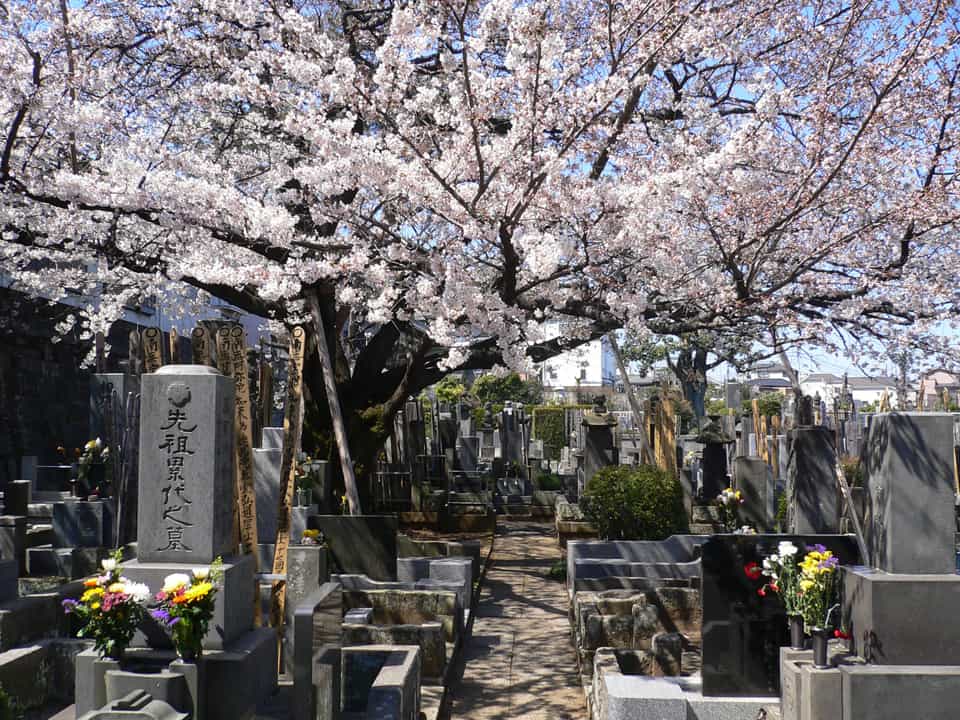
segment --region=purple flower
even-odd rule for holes
[[[831,556],[831,557],[821,561],[818,565],[819,568],[823,569],[825,568],[834,569],[838,566],[839,562],[835,556]]]
[[[171,616],[167,610],[161,608],[150,610],[150,615],[156,620],[169,628],[171,628],[177,624],[180,620],[180,618]]]
[[[827,550],[825,546],[821,544],[818,543],[813,546],[814,551],[821,553],[823,553]]]
[[[65,614],[71,614],[74,610],[80,603],[76,600],[68,598],[62,601],[62,607]]]

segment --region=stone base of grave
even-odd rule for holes
[[[766,697],[705,697],[700,690],[700,677],[654,677],[642,675],[624,675],[616,673],[607,673],[595,679],[596,707],[595,717],[599,720],[752,720],[759,717],[774,719],[780,717],[779,699]]]
[[[142,690],[199,720],[247,720],[253,717],[258,702],[276,690],[276,633],[268,627],[248,632],[223,650],[205,652],[198,664],[183,663],[170,651],[159,651],[146,648],[129,648],[121,662],[99,658],[95,651],[89,650],[78,654],[76,660],[76,716],[98,709],[134,690]]]
[[[18,565],[16,560],[0,560],[0,603],[18,598]]]
[[[783,693],[781,708],[782,720],[900,720],[911,717],[935,720],[948,720],[956,717],[956,702],[960,694],[960,666],[924,665],[867,665],[862,659],[850,655],[836,643],[831,642],[830,667],[825,669],[814,668],[812,652],[783,650],[781,654],[781,674]]]
[[[372,579],[387,581],[396,579],[397,540],[398,522],[397,517],[372,515],[358,516],[314,515],[308,519],[308,528],[321,530],[328,548],[331,571],[335,572],[366,575]]]
[[[75,579],[97,574],[100,570],[100,564],[102,560],[111,556],[115,550],[108,547],[93,547],[59,548],[47,545],[36,547],[29,547],[26,551],[27,574],[34,577],[58,576]]]
[[[956,622],[956,610],[960,605],[960,575],[928,575],[892,574],[864,567],[844,567],[844,617],[849,618],[852,650],[875,665],[947,665],[959,663],[960,627]],[[905,610],[923,608],[919,615]]]
[[[204,648],[210,650],[220,650],[252,628],[254,613],[254,601],[256,588],[255,573],[255,561],[252,555],[225,557],[223,585],[217,594],[214,615],[203,644]],[[123,575],[133,581],[147,584],[153,592],[159,591],[166,576],[175,573],[190,573],[191,566],[178,563],[144,563],[137,561],[131,561],[123,564]],[[151,618],[147,616],[133,640],[131,647],[172,648],[168,634]]]

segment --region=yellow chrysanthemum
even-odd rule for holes
[[[799,584],[800,589],[802,592],[806,592],[810,590],[816,583],[812,580],[808,579],[802,579]]]
[[[125,592],[125,586],[122,582],[112,583],[107,589],[109,593],[121,593]]]
[[[100,603],[98,602],[91,604],[91,608],[94,610],[96,610],[100,609]]]
[[[101,597],[104,593],[103,588],[97,587],[87,589],[80,598],[81,602],[85,603],[95,598]]]
[[[181,604],[188,603],[206,596],[213,590],[213,586],[210,582],[205,582],[194,585],[188,589],[182,594],[173,599],[174,604]]]

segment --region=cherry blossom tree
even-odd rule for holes
[[[89,296],[91,329],[103,329],[131,299],[192,287],[283,325],[301,322],[315,304],[334,359],[338,394],[349,423],[353,455],[367,472],[404,399],[452,370],[539,361],[619,327],[643,333],[731,332],[758,339],[775,326],[781,340],[926,342],[957,310],[958,7],[950,1],[732,1],[388,0],[86,0],[66,1],[0,0],[0,269],[24,291],[56,297],[69,287]],[[321,408],[326,393],[315,366],[306,372],[310,397]]]

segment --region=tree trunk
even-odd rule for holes
[[[647,437],[646,424],[640,404],[633,391],[625,363],[614,333],[610,332],[607,336],[617,364],[625,389],[640,439],[641,447],[641,462],[650,464],[653,460]]]
[[[322,367],[328,407],[340,460],[340,465],[345,488],[345,494],[351,515],[361,515],[362,509],[352,462],[346,429],[341,410],[337,385],[326,336],[326,331],[316,294],[312,292],[306,296],[315,331],[319,358]]]
[[[706,374],[707,370],[707,351],[697,346],[688,346],[680,351],[674,370],[677,377],[681,384],[681,388],[685,398],[691,405],[693,413],[699,425],[700,421],[705,415],[705,400],[707,388]]]

